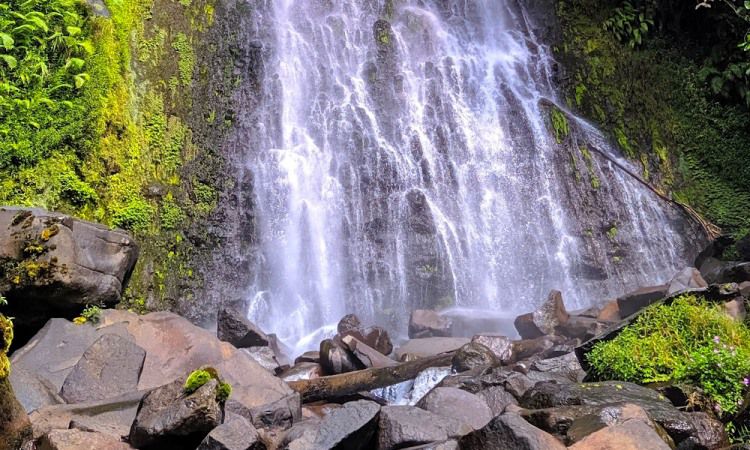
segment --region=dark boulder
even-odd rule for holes
[[[30,335],[37,330],[51,317],[71,317],[78,314],[87,304],[114,305],[119,301],[137,259],[139,249],[129,234],[120,230],[111,230],[107,227],[39,209],[0,207],[0,290],[10,302],[5,313],[16,318],[16,325]]]
[[[379,368],[392,366],[397,364],[397,362],[389,358],[351,335],[347,335],[342,338],[342,342],[353,356],[366,368]]]
[[[571,339],[587,340],[600,334],[610,326],[611,324],[607,322],[600,321],[594,318],[579,316],[571,316],[568,321],[555,328],[555,334]]]
[[[512,357],[511,361],[520,361],[534,356],[545,357],[553,357],[555,349],[566,341],[564,338],[556,336],[542,336],[534,339],[526,339],[513,342],[512,351]]]
[[[492,411],[483,398],[460,389],[448,387],[437,387],[432,390],[419,401],[416,406],[439,415],[453,418],[469,426],[473,429],[479,429],[485,426],[494,416]]]
[[[512,360],[513,354],[513,341],[506,336],[482,334],[484,335],[474,335],[471,342],[483,345],[491,350],[497,359],[499,361],[503,364],[507,364]]]
[[[493,417],[497,416],[505,412],[506,408],[511,405],[517,405],[518,403],[515,397],[502,386],[492,386],[476,393],[477,396],[486,402],[492,412]]]
[[[377,430],[378,414],[381,408],[378,404],[370,401],[361,400],[347,403],[340,408],[333,409],[321,419],[297,424],[287,431],[278,448],[293,450],[302,449],[328,450],[333,449],[364,450],[373,448]]]
[[[339,322],[337,326],[337,332],[340,334],[344,334],[349,331],[353,331],[360,330],[362,326],[361,320],[354,314],[348,314],[342,318]]]
[[[320,344],[321,365],[328,374],[339,374],[359,370],[365,368],[349,351],[332,339],[324,339]]]
[[[409,445],[418,445],[447,440],[454,437],[458,437],[472,431],[471,427],[458,420],[440,415],[411,406],[386,406],[381,409],[379,421],[378,440],[378,450],[392,450],[402,448]]]
[[[254,324],[247,319],[244,314],[230,307],[223,307],[218,311],[217,322],[217,336],[222,341],[228,342],[238,348],[264,346],[268,346],[270,341],[268,336]]]
[[[481,344],[475,342],[471,342],[458,349],[452,360],[452,368],[454,372],[463,372],[477,367],[490,366],[495,366],[500,364],[500,362],[489,348]]]
[[[658,301],[666,297],[668,285],[659,285],[661,286],[642,287],[617,299],[618,306],[620,317],[625,318]]]
[[[569,315],[566,309],[563,301],[561,292],[553,289],[544,303],[536,311],[522,315],[517,317],[514,323],[517,330],[523,339],[532,339],[547,335],[554,334],[556,328],[566,323],[569,319]]]
[[[83,354],[63,383],[60,395],[69,403],[77,403],[115,397],[125,393],[137,390],[138,382],[146,354],[144,350],[131,341],[115,334],[105,334],[92,344]]]
[[[196,450],[265,450],[266,446],[261,440],[258,431],[243,418],[235,416],[230,420],[212,430],[203,440]]]
[[[602,428],[588,435],[568,448],[578,450],[639,450],[643,449],[656,450],[669,450],[673,448],[671,439],[662,435],[652,426],[652,422],[647,419],[631,419],[624,422]]]
[[[459,447],[463,450],[507,449],[522,450],[562,450],[566,447],[551,435],[535,427],[516,414],[507,413],[496,417],[481,429],[468,434],[459,440]]]
[[[410,316],[408,328],[408,336],[412,339],[416,338],[437,337],[447,337],[451,336],[451,326],[452,324],[450,320],[441,316],[436,312],[432,310],[427,310],[420,309],[412,311]]]
[[[138,449],[180,449],[197,447],[207,434],[221,423],[223,415],[222,408],[217,399],[218,389],[218,382],[213,378],[190,395],[183,394],[184,378],[178,380],[149,392],[142,400],[130,432],[129,442]]]
[[[340,321],[337,327],[338,333],[333,339],[339,343],[342,343],[342,339],[347,336],[351,336],[384,355],[389,355],[393,350],[393,345],[388,333],[384,328],[377,326],[363,327],[359,318],[355,314],[350,314],[343,317]]]
[[[320,363],[320,351],[308,351],[297,357],[294,361],[294,364],[303,363]]]
[[[707,287],[708,285],[701,275],[701,273],[695,268],[689,267],[678,272],[668,284],[667,295],[671,295],[682,292],[687,292],[696,289],[702,289]]]

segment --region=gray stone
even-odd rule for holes
[[[419,309],[411,312],[408,329],[408,336],[412,339],[416,338],[439,337],[447,337],[451,336],[451,321],[441,316],[437,312],[430,310]]]
[[[571,339],[579,339],[583,341],[591,338],[600,334],[612,324],[606,322],[600,321],[594,318],[579,316],[571,316],[567,322],[556,327],[555,332],[558,335]]]
[[[476,395],[487,403],[492,413],[492,417],[498,416],[504,412],[509,405],[517,405],[518,403],[515,397],[502,386],[493,386],[486,389],[479,391]]]
[[[471,342],[477,343],[483,345],[491,350],[499,362],[505,364],[509,363],[512,359],[513,355],[513,342],[509,337],[498,335],[488,335],[477,335],[473,336]]]
[[[225,410],[243,417],[258,428],[287,429],[301,417],[300,397],[298,392],[277,401],[249,408],[242,403],[231,398],[226,403]]]
[[[512,358],[511,361],[520,361],[534,356],[545,357],[550,356],[550,352],[556,347],[563,343],[564,339],[558,336],[543,336],[533,339],[526,339],[513,342]]]
[[[54,430],[42,437],[37,448],[40,450],[132,450],[133,447],[108,435],[94,432],[89,432],[73,429],[67,430]]]
[[[269,337],[254,324],[247,319],[244,314],[230,307],[223,307],[218,311],[217,322],[217,337],[223,341],[228,342],[238,348],[265,346],[269,346]]]
[[[376,403],[363,400],[346,403],[340,408],[334,409],[321,419],[302,423],[294,425],[286,434],[279,447],[288,450],[306,450],[310,449],[321,450],[337,449],[358,450],[372,449],[374,443],[380,406]]]
[[[701,275],[700,271],[692,267],[687,267],[676,274],[668,284],[667,292],[667,296],[670,296],[676,293],[689,291],[695,289],[699,289],[706,288],[708,285]]]
[[[561,292],[553,289],[544,303],[534,312],[518,316],[514,323],[520,335],[524,339],[532,339],[547,335],[554,334],[557,327],[566,323],[569,319],[569,315],[566,309],[563,301]]]
[[[397,359],[403,361],[405,356],[408,355],[419,358],[433,356],[438,354],[457,350],[464,345],[471,341],[467,338],[441,337],[433,337],[429,338],[412,339],[407,341],[402,345],[396,349],[395,354]]]
[[[432,443],[411,447],[406,448],[402,450],[459,450],[458,442],[454,440],[447,440],[449,441],[437,442]]]
[[[282,372],[279,376],[282,380],[286,382],[312,379],[320,377],[325,375],[325,370],[320,364],[311,362],[301,362],[296,364],[292,367]]]
[[[539,360],[534,361],[531,365],[531,369],[541,372],[555,372],[572,375],[572,379],[581,379],[585,374],[575,354],[572,352],[558,357]]]
[[[436,387],[420,400],[416,406],[426,410],[446,417],[450,417],[468,425],[475,430],[481,428],[487,424],[494,416],[492,411],[485,401],[480,397],[460,389],[449,387]]]
[[[43,378],[41,378],[22,367],[15,366],[12,371],[9,378],[16,394],[18,400],[24,408],[27,413],[29,413],[43,407],[65,403],[64,399],[59,396],[58,391],[50,382]]]
[[[378,440],[378,450],[388,450],[401,448],[407,445],[416,445],[448,440],[448,439],[461,436],[472,431],[471,427],[458,420],[440,415],[411,406],[384,406],[381,410],[379,421]]]
[[[343,343],[351,353],[364,367],[371,368],[378,368],[394,366],[397,362],[389,358],[351,335],[346,335],[341,339]]]
[[[241,348],[240,351],[246,354],[256,362],[271,373],[276,375],[280,373],[281,369],[281,365],[274,352],[270,347],[264,346]]]
[[[459,440],[459,447],[463,450],[507,449],[520,450],[562,450],[566,447],[551,435],[535,427],[516,414],[507,413],[496,417],[483,428],[468,434]]]
[[[265,450],[266,446],[261,440],[258,431],[242,417],[234,417],[234,418],[215,428],[207,435],[196,450]]]
[[[303,362],[312,363],[320,363],[320,355],[319,351],[308,351],[297,357],[294,361],[294,364],[303,363]]]
[[[39,209],[2,207],[0,212],[0,260],[5,261],[3,274],[0,278],[0,290],[9,301],[5,314],[16,317],[16,325],[40,328],[50,317],[78,314],[87,304],[114,305],[119,301],[138,256],[138,247],[128,233],[68,216]],[[32,277],[23,269],[31,263],[38,269]],[[34,252],[25,251],[31,247],[36,248]]]
[[[163,449],[195,448],[209,432],[221,423],[222,409],[217,400],[218,381],[212,379],[193,393],[188,395],[183,394],[184,377],[150,392],[143,398],[130,431],[129,442],[137,448],[152,447]]]
[[[92,344],[84,353],[65,380],[61,390],[61,396],[69,403],[77,403],[115,397],[125,393],[137,390],[138,381],[146,354],[144,350],[132,342],[115,334],[105,334]]]
[[[475,342],[471,342],[458,349],[452,360],[452,368],[454,372],[461,372],[473,369],[479,367],[500,365],[500,361],[496,358],[494,354],[490,349],[483,345]]]
[[[667,284],[658,286],[642,287],[617,299],[620,317],[625,318],[638,311],[666,297],[668,288]]]
[[[631,419],[619,424],[606,427],[592,433],[568,448],[578,450],[639,450],[643,449],[656,450],[669,450],[673,448],[662,437],[654,428],[650,426],[648,421],[635,419]]]

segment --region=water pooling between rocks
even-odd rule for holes
[[[563,110],[555,87],[556,67],[549,48],[550,28],[515,1],[375,1],[309,2],[285,0],[254,6],[252,31],[262,38],[260,91],[253,110],[240,112],[247,169],[251,171],[260,249],[247,298],[250,318],[299,350],[316,346],[343,314],[354,312],[367,321],[404,331],[410,309],[450,306],[504,311],[508,316],[533,309],[553,287],[562,291],[569,309],[583,307],[638,286],[662,283],[690,261],[703,238],[697,227],[680,212],[615,165],[613,161],[638,173],[597,130]]]

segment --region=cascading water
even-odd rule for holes
[[[517,0],[316,0],[276,0],[257,12],[274,31],[266,46],[259,118],[250,140],[253,158],[246,162],[252,172],[261,256],[249,298],[250,318],[298,348],[318,345],[317,330],[325,334],[346,312],[402,330],[411,308],[453,305],[506,311],[509,315],[533,309],[553,287],[562,290],[568,308],[582,307],[637,286],[662,282],[687,263],[696,232],[682,215],[600,154],[619,159],[595,128],[555,107],[554,63],[548,47],[539,41],[526,11]],[[557,114],[557,129],[551,126],[550,113]]]

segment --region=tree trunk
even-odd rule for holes
[[[301,394],[303,402],[310,402],[347,396],[363,391],[367,391],[392,385],[415,378],[422,371],[428,368],[446,366],[451,365],[451,360],[455,352],[449,352],[430,357],[420,359],[399,364],[391,367],[373,368],[307,380],[294,381],[288,383],[292,389]]]

